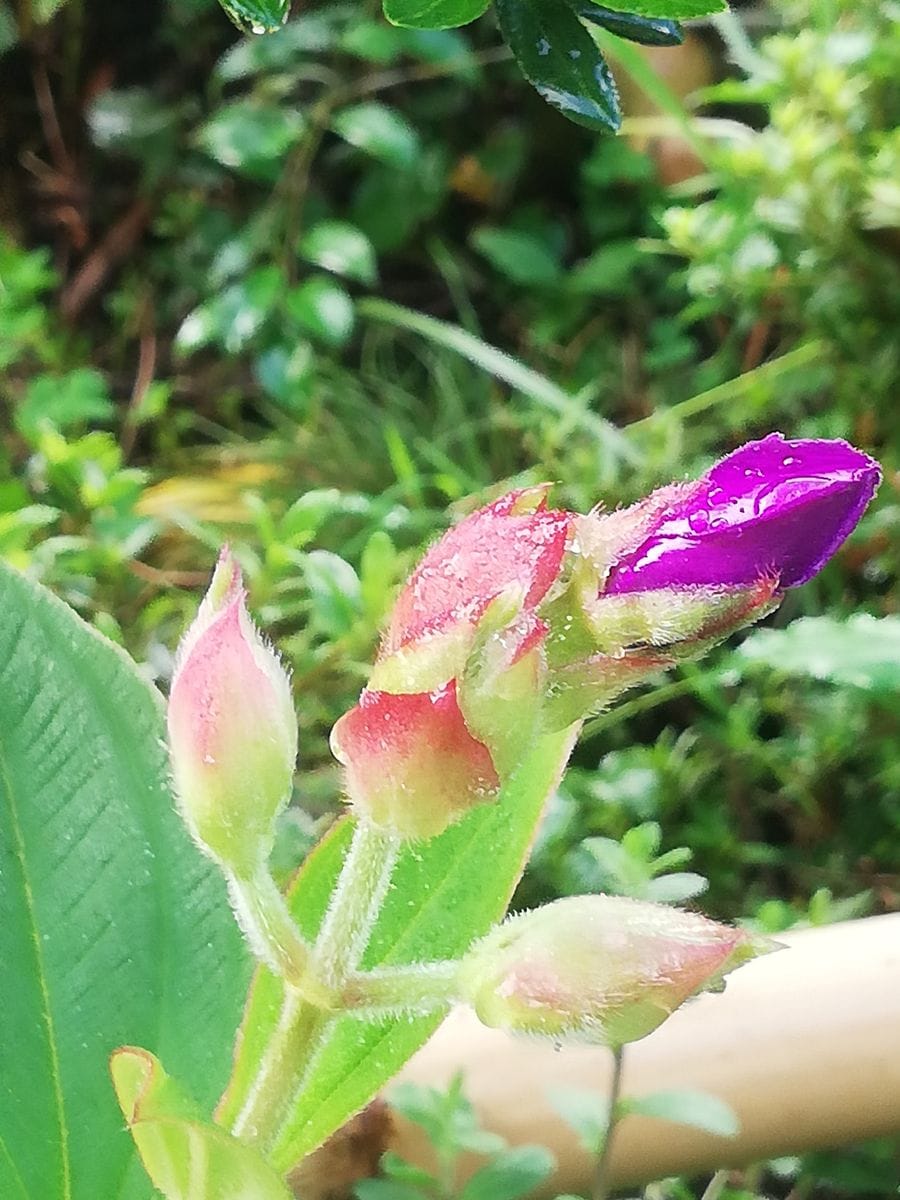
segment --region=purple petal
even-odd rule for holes
[[[796,586],[809,580],[826,562],[855,527],[881,479],[878,463],[843,441],[788,440],[776,432],[762,440],[746,444],[716,464],[685,500],[664,515],[648,539],[614,565],[605,592],[622,593],[674,586],[750,584],[765,575],[777,576],[781,589]]]

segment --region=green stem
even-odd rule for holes
[[[309,1002],[319,1007],[330,1007],[334,998],[333,992],[325,986],[314,965],[312,947],[305,941],[291,915],[285,900],[265,866],[261,865],[251,876],[243,877],[226,873],[229,894],[236,918],[256,955],[291,988]]]
[[[370,972],[352,974],[347,979],[340,997],[341,1006],[358,1012],[364,1017],[374,1019],[402,1012],[408,1014],[423,1015],[441,1010],[458,998],[459,961],[450,960],[402,967],[385,967]]]
[[[611,1154],[614,1136],[619,1120],[619,1104],[621,1092],[624,1061],[624,1047],[618,1046],[613,1049],[613,1074],[610,1087],[607,1124],[602,1147],[598,1156],[591,1195],[591,1200],[607,1200],[610,1189],[610,1177]]]
[[[279,1019],[262,1055],[257,1073],[243,1107],[233,1123],[231,1132],[237,1137],[252,1141],[263,1152],[271,1148],[283,1123],[292,1099],[300,1089],[318,1033],[329,1017],[319,1009],[305,1001],[296,990],[286,985]]]
[[[355,830],[309,963],[311,975],[338,1013],[337,992],[356,968],[366,947],[386,893],[399,850],[399,841],[361,821]],[[322,1033],[337,1013],[325,1011],[326,1005],[315,1006],[307,992],[286,984],[279,1020],[262,1055],[259,1068],[244,1105],[233,1124],[232,1133],[251,1140],[264,1153],[276,1144],[317,1052]],[[294,925],[286,904],[284,910],[290,925]]]
[[[356,828],[316,941],[314,956],[318,975],[333,989],[338,989],[350,973],[355,971],[370,939],[372,930],[387,892],[400,849],[400,840],[361,820]]]

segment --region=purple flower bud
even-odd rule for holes
[[[881,478],[877,462],[840,440],[788,440],[775,432],[760,441],[748,443],[718,462],[704,478],[686,488],[658,517],[648,537],[617,560],[610,573],[604,593],[617,594],[700,585],[748,586],[763,577],[773,577],[780,589],[801,585],[817,573],[857,525]]]

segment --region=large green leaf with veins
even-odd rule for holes
[[[0,959],[4,966],[0,1034],[0,1192],[4,1200],[141,1200],[153,1194],[118,1110],[108,1071],[109,1054],[123,1042],[148,1046],[188,1085],[208,1112],[224,1082],[250,967],[217,873],[188,840],[169,795],[160,698],[121,651],[97,634],[49,593],[0,563]]]

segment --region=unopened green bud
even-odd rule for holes
[[[773,946],[736,929],[679,909],[619,897],[592,895],[561,899],[541,908],[513,916],[476,944],[463,961],[459,976],[461,993],[485,1024],[514,1031],[615,1047],[642,1038],[658,1027],[681,1003],[700,991],[720,988],[725,974]]]

